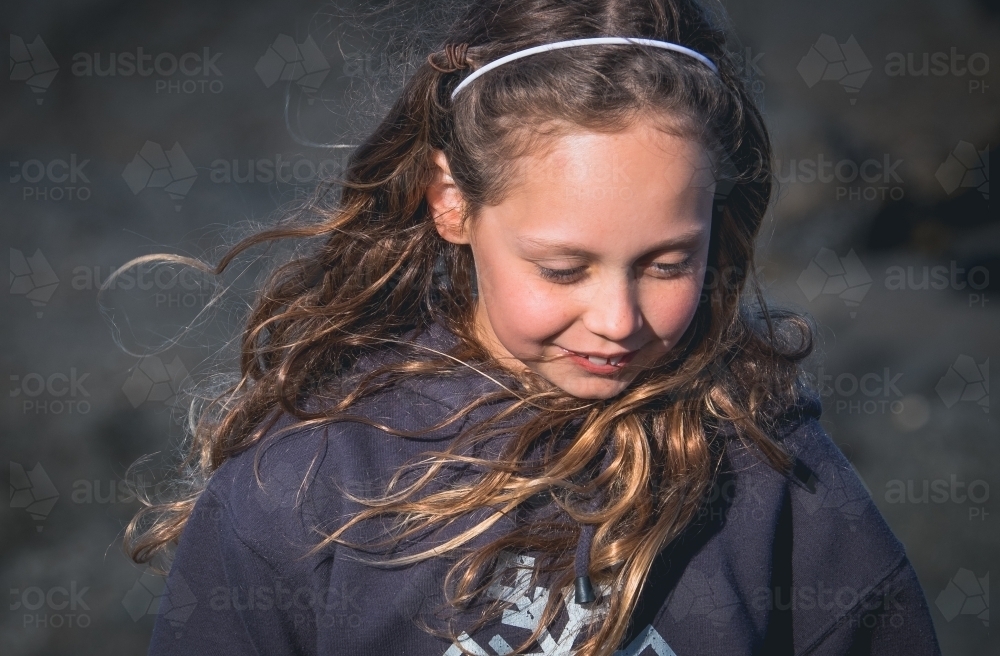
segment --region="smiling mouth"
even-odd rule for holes
[[[578,364],[585,369],[594,373],[606,374],[619,372],[633,357],[638,351],[632,351],[615,357],[609,358],[575,352],[564,348],[560,347],[562,351],[568,355],[570,360]]]

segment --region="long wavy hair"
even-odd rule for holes
[[[505,371],[516,381],[460,409],[438,425],[457,422],[485,404],[507,399],[502,411],[465,427],[447,449],[425,453],[415,477],[394,476],[381,495],[351,497],[366,507],[316,544],[353,546],[345,532],[362,521],[393,517],[386,546],[475,513],[487,518],[439,546],[385,562],[410,563],[446,555],[456,559],[446,578],[447,602],[459,609],[482,597],[503,550],[537,554],[538,571],[554,575],[552,592],[536,629],[513,653],[523,653],[555,617],[574,576],[572,560],[582,525],[595,527],[589,574],[607,591],[607,612],[589,628],[577,654],[605,656],[621,642],[655,557],[691,525],[718,475],[724,439],[738,439],[757,448],[774,468],[787,471],[791,460],[771,435],[777,418],[800,394],[800,362],[812,349],[812,331],[803,317],[767,309],[754,273],[754,243],[772,195],[772,151],[766,128],[738,61],[727,49],[723,20],[693,0],[486,0],[473,3],[406,82],[395,104],[370,136],[352,153],[342,177],[317,190],[305,215],[239,241],[213,268],[220,275],[239,254],[258,244],[290,239],[317,244],[273,269],[255,301],[242,336],[239,381],[199,409],[183,468],[188,485],[181,497],[148,505],[132,520],[126,532],[125,549],[136,562],[148,562],[177,540],[208,478],[229,458],[259,443],[281,414],[293,415],[301,425],[363,420],[348,411],[359,402],[406,379],[466,373],[470,364],[490,379]],[[480,344],[474,326],[476,287],[471,249],[439,238],[425,198],[437,148],[445,153],[466,207],[465,220],[475,221],[481,207],[498,203],[509,193],[516,161],[559,131],[551,126],[613,132],[649,117],[663,117],[716,154],[716,190],[706,285],[697,311],[681,342],[611,400],[577,399],[530,372],[511,373]],[[634,36],[670,41],[691,47],[717,62],[719,74],[685,55],[637,45],[605,45],[552,51],[517,60],[480,77],[452,101],[451,92],[469,71],[517,50],[554,41],[595,36]],[[349,386],[339,384],[361,358],[425,330],[438,321],[459,338],[459,347],[446,354],[412,351],[359,377]],[[467,547],[497,520],[541,495],[551,497],[565,521],[520,525],[502,538],[473,549]],[[436,492],[428,485],[453,465],[471,465],[480,475]],[[473,456],[467,447],[502,433],[508,437],[498,458]],[[537,448],[568,432],[573,439],[534,458]],[[595,474],[595,465],[609,446],[615,457]],[[500,603],[487,608],[479,625],[499,613]],[[408,435],[407,431],[373,422],[389,434]],[[467,44],[462,62],[449,44]],[[723,422],[736,428],[723,436]]]

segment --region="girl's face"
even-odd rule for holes
[[[600,399],[615,397],[629,385],[641,369],[672,349],[688,328],[698,305],[706,270],[714,188],[711,157],[699,142],[665,133],[647,121],[637,121],[630,129],[612,134],[584,131],[550,139],[550,147],[520,160],[516,185],[501,204],[484,208],[479,216],[463,225],[459,222],[461,198],[450,176],[443,152],[434,153],[440,171],[426,194],[440,235],[448,241],[471,245],[478,281],[477,325],[482,339],[493,354],[512,368],[527,367],[570,394],[581,398]]]

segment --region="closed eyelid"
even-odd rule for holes
[[[567,266],[548,266],[535,263],[539,270],[550,273],[571,274],[580,274],[588,269],[587,265]]]
[[[692,257],[692,252],[680,252],[681,258],[675,261],[661,261],[662,255],[651,258],[644,262],[639,262],[639,264],[674,266],[683,264],[689,262]]]
[[[548,267],[535,263],[539,273],[542,277],[554,282],[567,283],[578,282],[588,277],[587,272],[589,267],[585,265],[573,267]],[[651,262],[638,264],[633,268],[651,269],[656,272],[653,277],[667,276],[672,277],[687,274],[694,270],[692,256],[689,254],[677,262]]]

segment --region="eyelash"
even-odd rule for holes
[[[553,282],[562,283],[570,282],[577,275],[583,271],[586,267],[579,267],[572,269],[551,269],[539,266],[540,275],[544,278]],[[661,263],[652,265],[655,267],[663,267],[657,270],[668,277],[672,277],[684,274],[690,272],[692,268],[691,258],[689,257],[680,262],[668,264]]]
[[[568,282],[573,276],[582,271],[583,267],[580,267],[572,269],[551,269],[539,266],[540,275],[546,279],[555,282]]]

